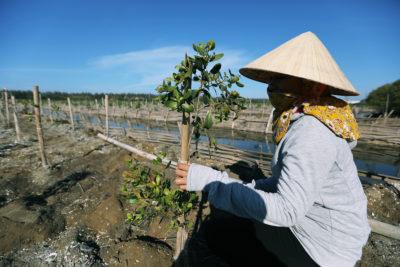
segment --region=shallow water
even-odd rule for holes
[[[271,136],[267,136],[266,139],[264,134],[229,130],[216,128],[212,132],[213,136],[217,139],[218,144],[222,144],[232,146],[239,149],[253,151],[268,153],[271,153]],[[381,174],[400,177],[400,158],[394,159],[388,159],[384,157],[365,158],[365,155],[362,159],[358,157],[358,153],[354,153],[356,166],[360,170]],[[110,117],[109,124],[110,128],[128,128],[176,134],[179,135],[178,126],[170,123],[158,122],[159,123],[153,121],[149,123],[144,120],[139,120],[133,119],[129,120],[130,126],[126,120],[119,119],[115,120]],[[363,154],[368,154],[368,150],[373,149],[367,145],[363,145],[362,150],[356,149]],[[89,119],[92,124],[99,124],[100,120],[94,116],[90,116]],[[207,136],[203,135],[200,138],[201,141],[208,141]],[[81,118],[76,114],[75,118],[78,122]]]

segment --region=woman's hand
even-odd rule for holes
[[[186,163],[178,163],[176,169],[176,177],[175,182],[179,187],[180,189],[185,190],[187,189],[187,177],[190,164]]]

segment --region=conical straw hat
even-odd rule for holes
[[[290,40],[244,67],[239,70],[241,74],[251,79],[262,82],[270,83],[273,78],[277,77],[292,76],[316,82],[327,85],[331,94],[340,95],[359,95],[359,94],[341,70],[327,49],[314,33],[310,32],[306,32]]]

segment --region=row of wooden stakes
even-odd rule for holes
[[[33,113],[34,113],[36,129],[39,147],[39,152],[41,160],[41,163],[44,168],[49,168],[49,163],[45,151],[42,122],[42,107],[40,94],[39,90],[39,86],[34,86],[32,90],[33,98]],[[8,90],[4,90],[3,95],[5,115],[3,115],[2,108],[0,108],[0,116],[5,122],[7,126],[11,126],[10,112],[12,113],[14,126],[16,135],[16,142],[18,143],[22,141],[21,131],[17,114],[18,112],[16,101],[14,96],[9,94]],[[108,136],[109,126],[109,113],[108,104],[109,100],[108,95],[105,95],[104,100],[105,112],[106,116],[105,125],[105,132]],[[69,118],[71,126],[74,131],[75,125],[73,111],[71,101],[68,96],[67,100],[69,111]],[[54,122],[51,101],[48,97],[49,118],[52,124]],[[10,99],[11,101],[11,112],[10,111]]]

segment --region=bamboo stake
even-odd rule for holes
[[[13,111],[14,122],[16,134],[16,142],[20,142],[21,140],[21,133],[19,125],[18,120],[16,113],[17,113],[17,109],[16,105],[15,98],[14,96],[11,96],[11,100]]]
[[[34,107],[35,115],[36,127],[38,138],[39,148],[41,159],[42,165],[45,169],[46,168],[48,167],[48,163],[47,158],[45,154],[44,144],[43,133],[41,122],[40,106],[39,95],[39,86],[34,86],[33,89],[33,93]]]
[[[5,120],[6,120],[4,115],[3,112],[3,103],[1,99],[0,104],[0,116],[1,120],[5,122]]]
[[[165,117],[165,121],[164,119],[165,123],[167,123],[169,112],[169,110],[167,110]]]
[[[52,112],[51,98],[50,100],[50,98],[46,99],[48,100],[48,103],[49,115],[51,123],[54,123]]]
[[[189,157],[190,149],[189,151],[190,133],[190,115],[184,112],[182,115],[182,122],[180,125],[180,136],[181,150],[180,159],[179,161],[183,163],[188,163],[189,161]],[[178,227],[177,235],[176,240],[176,244],[174,258],[176,260],[184,250],[184,249],[188,235],[187,230],[182,227]],[[184,217],[179,219],[184,220]]]
[[[112,106],[112,110],[113,114],[112,115],[113,119],[115,119],[115,112],[116,106],[115,108],[115,103],[113,100]]]
[[[176,239],[176,245],[174,259],[177,260],[182,252],[183,252],[188,236],[188,234],[186,230],[182,227],[178,227]],[[186,262],[186,260],[183,261]],[[187,264],[183,265],[186,266],[186,265]]]
[[[5,88],[4,93],[5,106],[6,114],[6,121],[8,127],[10,124],[10,115],[9,111],[8,98],[8,92]]]
[[[110,137],[108,137],[100,133],[98,133],[98,137],[103,140],[133,153],[149,160],[153,160],[157,158],[157,156],[138,149],[131,146],[118,141]],[[174,168],[176,167],[177,163],[173,161],[172,161],[165,158],[161,160],[164,165],[169,165]]]
[[[73,131],[75,129],[74,124],[74,120],[73,115],[71,102],[69,96],[67,99],[69,108],[70,118],[70,123],[72,127]]]
[[[105,130],[106,136],[108,136],[109,130],[109,120],[108,122],[109,118],[108,110],[109,104],[108,102],[109,98],[108,100],[108,95],[105,95],[104,102],[106,115],[105,124]]]
[[[390,97],[389,98],[389,94],[388,92],[386,99],[385,110],[384,117],[387,118],[389,105],[389,101]]]
[[[42,100],[41,93],[39,93],[39,97],[40,109],[40,114],[43,114],[43,109]]]
[[[235,127],[235,120],[232,119],[231,129],[233,130]],[[235,114],[236,116],[236,113]]]
[[[97,99],[95,99],[95,104],[97,111],[97,116],[99,116],[100,110],[99,109],[99,105]]]
[[[388,237],[400,240],[400,227],[385,223],[378,221],[374,219],[368,219],[372,232]]]

